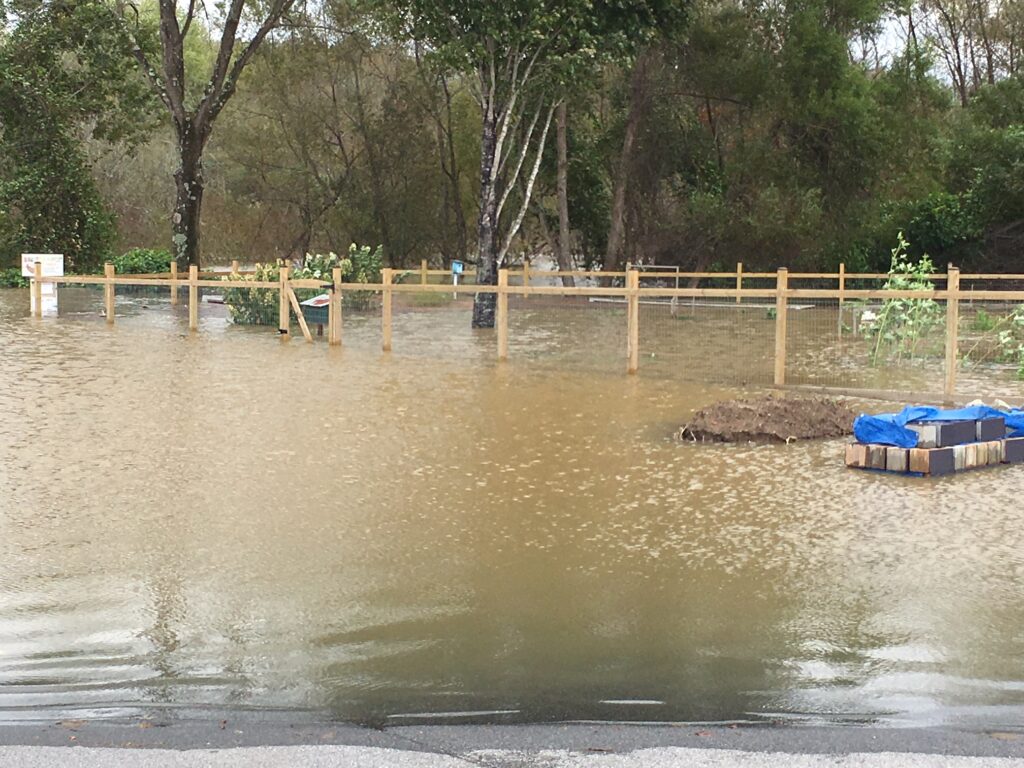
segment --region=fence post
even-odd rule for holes
[[[522,285],[524,289],[522,296],[527,297],[527,290],[530,285],[530,275],[531,265],[529,257],[524,257],[523,262],[523,272]]]
[[[738,262],[736,272],[736,287],[737,291],[742,290],[743,274],[743,266],[742,262]],[[737,294],[736,299],[736,303],[740,304],[742,299],[740,294]]]
[[[199,309],[199,304],[198,287],[196,283],[198,279],[198,266],[194,265],[190,265],[189,270],[189,325],[190,331],[198,331]]]
[[[960,292],[960,270],[950,265],[948,269],[947,284],[947,308],[945,342],[945,374],[944,395],[950,403],[955,395],[958,361],[959,296]]]
[[[176,259],[172,259],[170,263],[170,300],[172,306],[179,304],[178,291],[178,287],[177,283],[178,279],[178,267]]]
[[[843,334],[843,308],[845,296],[845,280],[846,278],[845,263],[841,261],[838,268],[838,323],[837,332],[840,339]]]
[[[106,320],[107,324],[113,324],[115,321],[115,284],[107,281],[104,285],[104,293]],[[104,266],[105,277],[108,281],[112,281],[115,275],[115,266],[108,261]]]
[[[288,294],[288,287],[290,267],[282,265],[279,271],[279,332],[283,339],[288,339],[290,334],[290,316]]]
[[[508,284],[508,271],[505,267],[498,271],[498,286],[496,319],[497,327],[497,352],[499,361],[506,361],[508,357],[508,294],[507,290]]]
[[[342,296],[341,286],[342,280],[342,271],[339,266],[332,269],[332,286],[328,311],[328,343],[332,346],[342,345],[342,308],[341,304]]]
[[[428,281],[428,263],[427,259],[421,259],[420,274],[420,285],[426,285]]]
[[[780,267],[777,272],[776,301],[775,344],[774,369],[774,385],[780,387],[785,385],[785,377],[787,344],[788,270]]]
[[[632,374],[637,373],[639,364],[639,272],[635,270],[628,270],[626,278],[626,284],[628,291],[627,301],[628,307],[627,312],[628,316],[627,325],[628,334],[627,347],[627,373]]]
[[[231,265],[231,274],[234,276],[238,276],[239,272],[239,260],[232,260]]]
[[[391,291],[393,269],[385,267],[382,271],[383,290],[382,295],[382,350],[385,352],[390,352],[392,348],[392,289]]]
[[[32,315],[37,318],[42,318],[42,308],[41,304],[42,298],[42,263],[36,260],[33,267],[34,276],[32,282],[31,291]]]

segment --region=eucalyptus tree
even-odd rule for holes
[[[173,254],[180,265],[200,265],[200,218],[204,188],[203,157],[216,120],[236,91],[241,76],[257,50],[290,10],[297,0],[271,0],[262,6],[251,0],[237,0],[207,4],[202,0],[188,0],[186,7],[179,7],[178,0],[159,0],[158,42],[154,45],[138,10],[126,0],[118,0],[118,7],[134,40],[132,52],[144,77],[165,108],[174,129],[177,142],[178,166],[174,173],[176,193],[172,222]],[[209,75],[186,72],[186,49],[190,35],[209,36],[216,49],[215,58]],[[189,85],[206,80],[200,94],[193,96]]]
[[[464,74],[471,83],[481,111],[477,261],[478,283],[496,284],[498,266],[502,266],[527,213],[553,116],[565,86],[582,71],[612,57],[627,56],[661,26],[677,22],[685,6],[677,0],[649,0],[642,2],[595,0],[386,0],[384,6],[400,35],[421,43],[442,65]],[[495,294],[483,293],[476,295],[472,322],[474,327],[494,327]]]

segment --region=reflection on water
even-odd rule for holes
[[[119,716],[170,708],[297,708],[360,721],[401,722],[436,713],[500,712],[475,719],[524,720],[579,719],[706,720],[807,717],[909,724],[1011,725],[1024,715],[1024,517],[1024,469],[991,470],[932,482],[844,471],[837,442],[768,447],[678,445],[666,436],[691,409],[734,393],[666,375],[623,376],[617,341],[587,369],[543,364],[544,352],[578,346],[589,316],[577,313],[559,335],[536,308],[533,330],[520,318],[519,344],[532,333],[533,355],[494,365],[492,336],[470,330],[463,308],[399,315],[395,325],[395,354],[378,353],[376,318],[346,317],[346,348],[332,349],[229,327],[210,311],[202,333],[189,338],[182,317],[134,299],[123,311],[134,316],[109,330],[85,303],[82,315],[38,322],[24,316],[25,292],[0,293],[0,719]]]

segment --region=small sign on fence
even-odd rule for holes
[[[22,277],[32,278],[35,274],[35,265],[38,261],[41,265],[43,277],[64,277],[64,259],[63,254],[22,254]],[[56,316],[58,312],[57,284],[44,282],[41,286],[41,315],[46,316]],[[31,292],[30,311],[35,315],[35,291]]]

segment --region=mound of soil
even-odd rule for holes
[[[680,428],[679,437],[686,440],[720,442],[784,442],[794,439],[837,437],[850,434],[856,414],[843,403],[825,398],[786,398],[769,396],[760,398],[733,400],[718,403],[696,412],[688,424]]]

